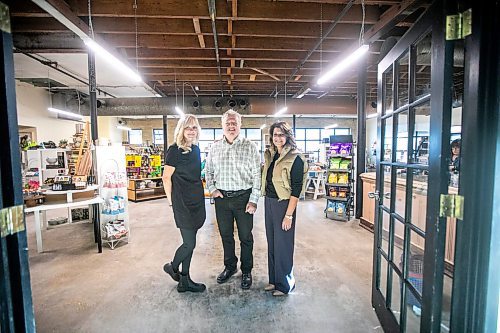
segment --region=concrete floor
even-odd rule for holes
[[[296,290],[287,297],[275,298],[262,290],[267,283],[267,250],[264,227],[263,204],[261,200],[254,222],[254,284],[250,290],[244,291],[240,288],[241,272],[223,285],[216,284],[216,276],[223,269],[222,246],[216,225],[214,207],[207,202],[207,221],[199,233],[191,267],[193,280],[207,284],[207,292],[200,294],[185,293],[180,295],[176,290],[176,283],[162,271],[163,264],[171,259],[175,250],[180,243],[180,237],[165,199],[138,203],[129,203],[132,243],[111,250],[105,247],[102,254],[98,254],[93,241],[92,226],[86,222],[60,226],[43,231],[44,253],[38,254],[36,250],[33,216],[27,216],[31,277],[37,332],[308,332],[383,332],[370,303],[373,235],[359,226],[357,222],[341,223],[324,218],[325,200],[299,202],[295,255]],[[66,214],[63,210],[48,213],[48,218]]]

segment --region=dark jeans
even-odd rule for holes
[[[282,223],[290,200],[283,200],[279,201],[278,199],[265,197],[265,222],[268,247],[268,261],[269,283],[275,285],[276,289],[284,293],[290,292],[295,287],[295,279],[293,273],[294,235],[295,236],[296,213],[294,211],[291,229],[287,231],[282,230]]]
[[[185,229],[180,229],[181,235],[182,235],[183,243],[176,251],[172,264],[174,269],[178,269],[182,262],[182,269],[181,273],[185,275],[189,273],[190,264],[194,249],[196,245],[196,238],[197,230]]]
[[[241,269],[243,273],[250,273],[253,267],[253,255],[252,255],[254,239],[252,234],[253,224],[253,215],[245,212],[246,206],[250,196],[250,192],[236,197],[215,198],[215,202],[216,216],[220,233],[222,240],[224,252],[224,263],[225,267],[232,270],[237,268],[238,259],[235,254],[234,225],[234,220],[236,220],[241,249]]]

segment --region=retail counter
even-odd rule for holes
[[[368,197],[368,192],[375,192],[375,187],[376,173],[374,172],[360,174],[363,184],[363,201],[362,216],[360,220],[361,225],[369,230],[373,231],[375,216],[375,200]],[[425,231],[426,218],[427,190],[427,182],[413,180],[413,184],[412,213],[411,218],[414,225]],[[445,262],[449,265],[453,265],[454,260],[455,234],[456,218],[448,218],[446,228]],[[404,217],[406,185],[406,179],[398,176],[396,184],[395,212]],[[402,243],[404,232],[404,226],[400,223],[395,223],[395,239],[398,243]],[[384,183],[385,191],[386,196],[380,195],[385,204],[389,207],[390,193],[390,180],[387,176]],[[424,244],[424,239],[420,237],[414,237],[412,232],[412,246],[423,250]],[[384,214],[383,219],[384,232],[388,232],[389,220],[389,215]],[[458,189],[454,187],[449,187],[449,194],[456,194]]]

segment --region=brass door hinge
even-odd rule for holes
[[[440,199],[440,217],[453,217],[462,220],[463,218],[464,197],[460,195],[453,195],[441,194]]]
[[[0,30],[7,33],[11,33],[10,16],[9,11],[9,7],[3,3],[1,1],[0,4]]]
[[[5,208],[0,210],[0,233],[1,237],[5,237],[16,233],[25,230],[24,218],[23,205],[16,206]]]
[[[464,38],[472,33],[472,9],[469,9],[461,13],[453,15],[448,15],[446,18],[446,40],[455,40]]]

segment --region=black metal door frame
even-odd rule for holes
[[[35,332],[35,327],[30,280],[27,240],[23,210],[23,200],[21,187],[22,181],[21,176],[16,103],[13,54],[13,47],[8,8],[4,3],[0,2],[0,24],[2,47],[2,52],[0,56],[0,76],[2,80],[0,84],[0,184],[0,226],[1,230],[0,247],[0,327],[1,333],[14,332]]]
[[[464,196],[464,219],[457,222],[455,261],[451,319],[451,332],[497,332],[498,322],[500,275],[500,179],[500,53],[498,39],[498,31],[500,11],[499,0],[495,1],[469,1],[467,8],[472,8],[472,34],[465,38],[465,64],[462,135],[466,139],[461,142],[461,172],[459,193]]]
[[[440,1],[435,1],[415,24],[398,42],[380,63],[378,69],[378,140],[380,153],[377,157],[377,192],[382,198],[384,185],[384,174],[381,170],[384,164],[391,167],[391,179],[395,179],[394,165],[414,170],[428,170],[427,209],[422,296],[417,294],[416,297],[422,306],[422,314],[420,324],[421,332],[440,332],[444,261],[445,239],[446,235],[445,218],[439,217],[439,198],[441,193],[447,193],[448,185],[446,156],[441,152],[449,150],[449,142],[451,118],[451,85],[453,57],[453,43],[445,41],[445,5]],[[384,74],[393,65],[393,90],[394,114],[406,110],[426,99],[431,101],[430,129],[429,167],[412,163],[395,163],[395,157],[397,117],[393,118],[392,155],[392,162],[382,162],[384,147],[381,139],[385,137],[385,128],[381,123],[393,115],[383,116],[382,111],[385,101],[385,88],[383,84]],[[431,30],[432,32],[432,53],[431,94],[415,99],[412,93],[415,81],[410,79],[409,96],[407,105],[397,106],[397,68],[394,64],[403,54],[408,53],[410,63],[414,62],[416,51],[412,45]],[[385,331],[390,332],[398,332],[403,330],[388,305],[390,301],[377,288],[380,281],[379,258],[384,255],[379,248],[382,238],[381,210],[387,211],[380,202],[376,202],[373,259],[372,304]],[[406,210],[404,252],[407,261],[410,243],[407,237],[412,229],[423,237],[408,221],[407,217],[411,215],[411,197],[413,172],[407,172],[406,185]],[[396,183],[391,180],[390,213],[389,244],[393,244],[393,219],[402,219],[394,212]],[[403,284],[413,291],[412,286],[406,279],[407,273],[407,265],[402,265],[402,270],[394,265],[389,252],[387,261],[392,270],[399,271],[403,278]],[[406,319],[406,288],[401,289],[401,318]],[[410,135],[414,121],[408,121],[408,154],[413,151]],[[392,285],[392,275],[387,276],[387,285]],[[409,72],[416,70],[410,66]]]

